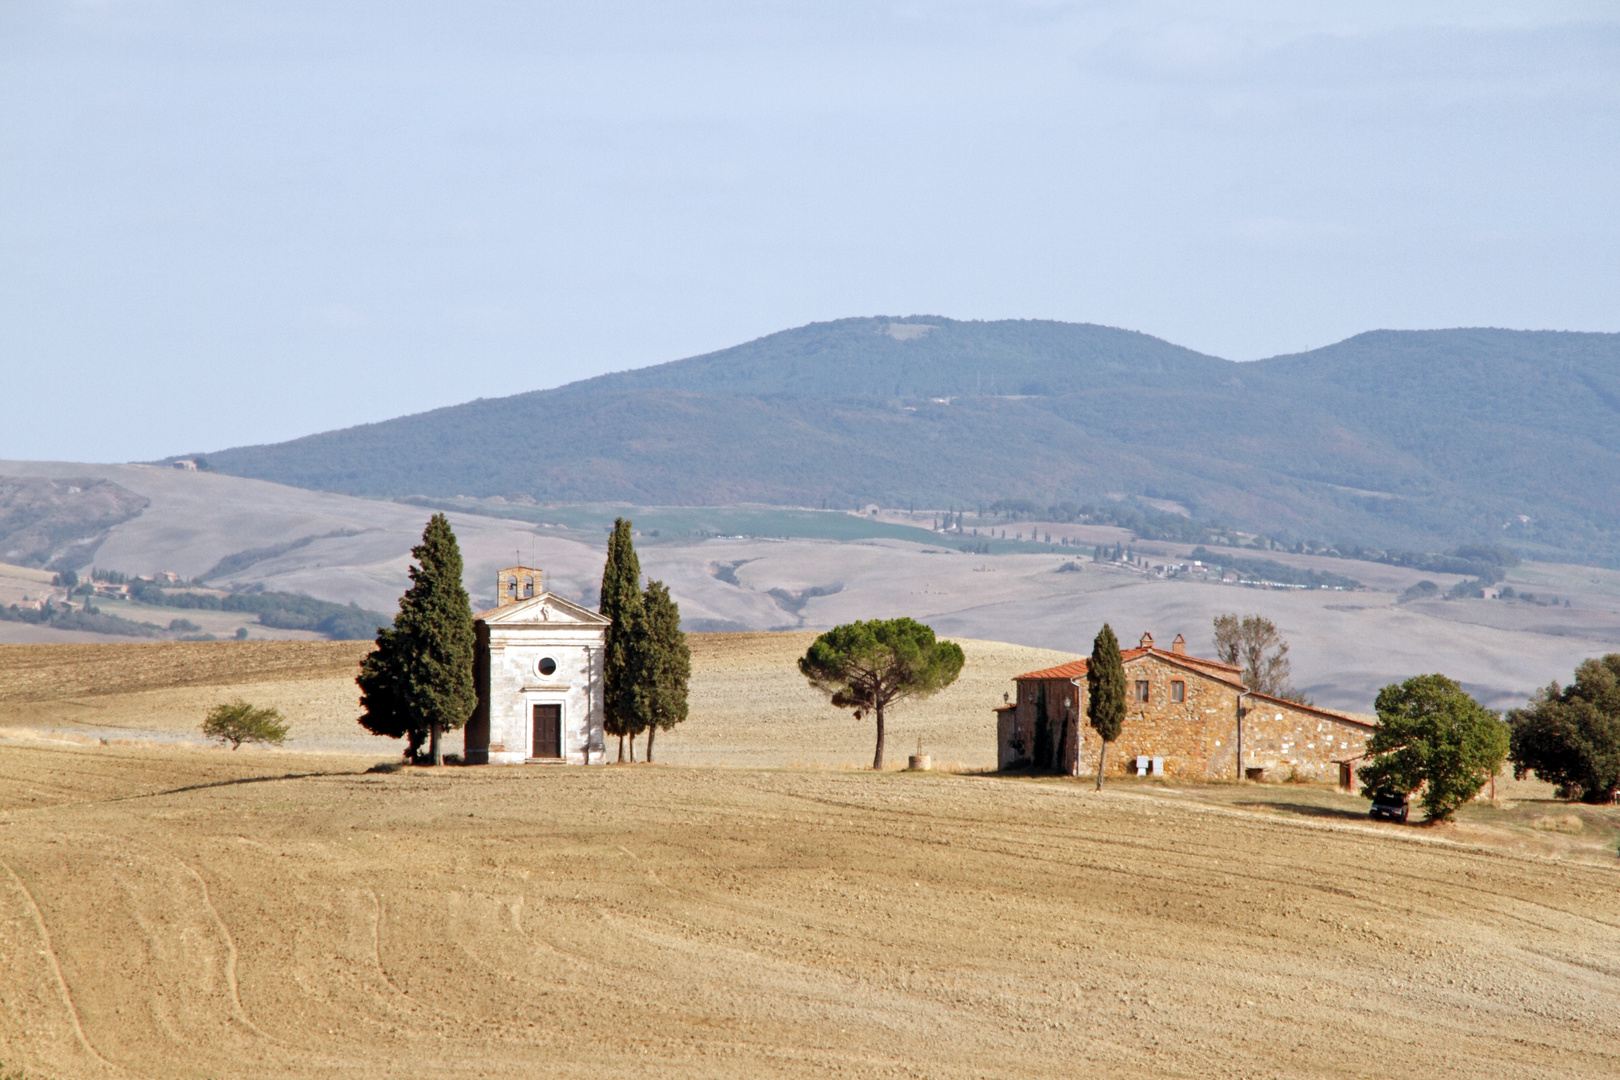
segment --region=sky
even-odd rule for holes
[[[813,321],[863,315],[1055,319],[1127,327],[1235,361],[1315,348],[1369,329],[1472,326],[1620,332],[1620,3],[1193,3],[590,2],[0,0],[0,458],[124,462],[282,439],[695,355]]]

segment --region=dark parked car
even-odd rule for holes
[[[1407,821],[1409,810],[1408,796],[1404,793],[1384,791],[1374,794],[1369,812],[1369,818],[1386,820],[1402,823]]]

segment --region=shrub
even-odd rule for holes
[[[1401,595],[1400,600],[1410,600],[1432,598],[1440,594],[1439,586],[1431,580],[1423,579],[1408,587]]]
[[[231,743],[234,751],[246,741],[281,746],[287,738],[288,726],[279,711],[273,708],[260,708],[240,699],[234,702],[217,705],[208,713],[202,728],[203,735]]]

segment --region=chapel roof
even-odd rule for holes
[[[543,592],[535,596],[485,610],[474,615],[474,620],[497,625],[533,625],[544,624],[600,626],[612,625],[610,619],[564,598],[548,592]]]

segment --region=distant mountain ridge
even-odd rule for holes
[[[1480,329],[1369,332],[1311,352],[1237,364],[1124,329],[1044,321],[964,322],[931,316],[847,319],[795,328],[703,356],[269,445],[214,451],[206,459],[217,471],[317,489],[376,496],[526,494],[543,502],[622,501],[655,506],[751,502],[791,505],[987,505],[1000,499],[1095,501],[1119,495],[1175,500],[1196,514],[1280,537],[1424,548],[1489,540],[1535,554],[1614,560],[1620,552],[1620,334]]]

